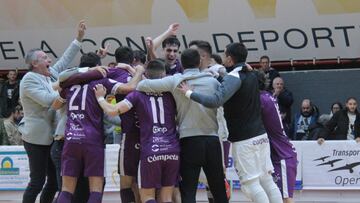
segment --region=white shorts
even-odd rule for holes
[[[259,177],[265,174],[274,169],[271,161],[270,154],[270,149],[269,140],[266,133],[256,137],[241,141],[232,143],[232,154],[234,161],[234,166],[239,177],[240,183],[244,183],[245,182]]]

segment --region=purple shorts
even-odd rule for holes
[[[175,186],[178,182],[179,178],[180,158],[179,153],[170,153],[172,154],[152,155],[148,156],[145,158],[141,159],[139,166],[139,171],[137,180],[138,182],[139,188],[158,188],[170,186]]]
[[[123,134],[121,145],[119,153],[118,168],[118,173],[122,176],[129,176],[136,177],[137,175],[138,168],[140,157],[140,141],[139,134]]]
[[[103,177],[104,175],[104,165],[105,151],[104,147],[91,145],[65,142],[62,153],[61,162],[61,172],[62,176],[78,177],[82,174],[86,177],[96,176]]]
[[[293,195],[296,181],[297,165],[297,159],[298,158],[295,157],[291,158],[285,159],[278,161],[273,161],[274,171],[273,176],[274,180],[278,186],[282,194],[283,198],[293,198]]]

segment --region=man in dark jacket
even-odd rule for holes
[[[326,126],[330,132],[334,135],[333,139],[338,140],[356,140],[359,144],[360,140],[360,114],[357,109],[357,100],[353,97],[351,97],[347,99],[346,104],[346,108],[335,113]],[[329,139],[329,137],[322,137],[318,139],[318,143],[321,144],[323,143],[325,139]]]
[[[19,95],[19,83],[17,79],[17,72],[14,70],[10,70],[7,75],[8,80],[2,85],[1,90],[0,100],[1,108],[0,113],[1,113],[0,117],[4,117],[4,114],[7,114],[7,112],[4,112],[14,108],[18,105]]]

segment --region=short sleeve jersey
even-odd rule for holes
[[[107,89],[107,93],[109,93],[116,90],[121,83],[111,79],[105,78],[99,80],[93,81],[88,84],[78,85],[74,85],[69,88],[65,90],[68,107],[68,111],[67,113],[68,117],[66,125],[65,134],[65,138],[67,142],[72,142],[83,143],[102,146],[104,145],[103,113],[103,111],[98,103],[93,89],[96,84],[102,84]]]
[[[130,93],[126,96],[125,101],[129,106],[136,110],[137,114],[139,115],[140,133],[141,155],[143,158],[149,155],[158,154],[176,153],[180,151],[179,144],[179,140],[176,128],[176,105],[174,99],[171,94],[167,92],[165,93],[154,94],[135,91]]]

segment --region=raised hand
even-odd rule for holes
[[[105,48],[101,48],[101,46],[97,52],[97,55],[101,58],[107,57],[106,56],[110,47],[110,46],[109,42],[108,44],[106,44]]]
[[[153,50],[154,49],[153,42],[152,38],[150,37],[146,37],[145,42],[147,49],[148,50]]]
[[[85,20],[81,20],[78,25],[78,29],[77,29],[78,31],[76,39],[80,42],[82,42],[83,39],[85,34],[86,27]]]
[[[180,24],[178,23],[174,23],[170,25],[167,31],[168,35],[176,35],[178,30],[180,26]]]

